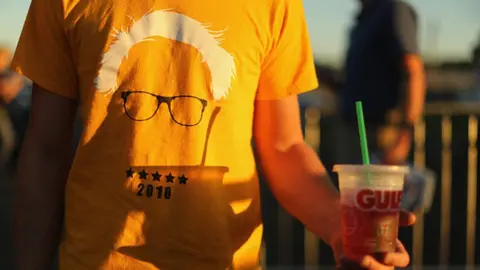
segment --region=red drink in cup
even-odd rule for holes
[[[354,259],[367,254],[376,255],[388,252],[394,252],[396,248],[396,241],[398,234],[399,214],[401,202],[404,178],[408,171],[408,167],[373,165],[336,165],[333,170],[338,173],[341,198],[342,232],[343,254],[348,258]]]

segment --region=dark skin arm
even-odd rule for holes
[[[62,228],[64,208],[64,191],[72,159],[72,148],[73,128],[77,107],[77,102],[60,96],[44,89],[35,84],[33,90],[31,115],[28,130],[20,153],[17,177],[14,190],[14,258],[17,270],[41,270],[50,269],[59,243]]]
[[[424,68],[423,62],[419,56],[411,54],[413,55],[405,55],[405,67],[410,76],[409,75],[407,98],[404,106],[405,118],[405,122],[413,125],[417,123],[421,120],[424,108],[426,93],[426,88]],[[412,143],[413,135],[409,129],[400,129],[398,132],[396,142],[390,147],[385,150],[385,158],[384,162],[388,164],[402,164],[408,157]]]
[[[16,97],[22,88],[23,88],[24,84],[20,75],[16,74],[10,74],[12,75],[1,76],[0,74],[0,103],[8,104],[9,103]]]
[[[411,125],[418,123],[422,117],[424,108],[426,92],[426,84],[424,66],[422,59],[419,53],[418,44],[418,17],[414,9],[410,5],[406,4],[402,1],[397,1],[395,8],[395,32],[404,54],[403,60],[403,64],[408,76],[407,88],[403,102],[403,111],[404,117],[403,121]],[[386,164],[402,164],[407,158],[409,153],[413,135],[409,127],[399,129],[395,143],[386,149],[384,155]]]

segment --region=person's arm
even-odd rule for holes
[[[301,128],[299,106],[297,98],[297,94],[318,88],[318,84],[308,32],[303,10],[302,1],[292,0],[281,0],[272,12],[274,18],[270,27],[273,33],[271,46],[267,50],[262,66],[255,105],[254,124],[253,134],[258,160],[273,193],[285,209],[304,223],[309,229],[328,243],[334,243],[333,239],[338,237],[339,219],[339,197],[316,153],[304,142]]]
[[[340,218],[339,196],[317,154],[304,141],[301,128],[297,96],[293,95],[279,100],[265,101],[256,101],[255,106],[254,131],[255,145],[258,151],[259,161],[271,189],[281,205],[290,213],[304,223],[306,227],[327,243],[332,244],[338,243],[339,238]]]
[[[0,74],[0,103],[7,104],[8,104],[17,97],[19,93],[22,89],[24,87],[23,78],[17,74],[16,74],[12,72],[9,72],[4,74]]]
[[[29,125],[19,159],[17,177],[14,190],[14,245],[16,269],[20,270],[47,269],[51,268],[58,245],[62,228],[64,205],[64,190],[71,162],[73,127],[78,102],[58,95],[34,85],[32,100],[32,107]]]
[[[57,249],[62,226],[64,189],[71,160],[72,129],[76,113],[78,96],[78,78],[69,36],[65,21],[66,16],[62,1],[52,0],[32,0],[12,63],[12,69],[35,82],[32,92],[31,114],[26,136],[23,143],[18,166],[18,179],[16,179],[15,198],[14,257],[18,270],[50,269]]]
[[[398,125],[395,142],[384,150],[383,157],[383,162],[387,164],[403,164],[406,160],[411,150],[411,146],[413,137],[413,131],[414,125],[420,121],[423,115],[426,93],[426,84],[424,66],[418,48],[418,33],[417,16],[413,8],[408,4],[402,1],[396,1],[395,12],[394,30],[403,54],[403,63],[407,76],[406,87],[404,90],[401,106],[401,116],[404,118],[395,119],[389,124]]]
[[[397,1],[395,12],[395,30],[402,50],[404,55],[403,63],[408,75],[408,80],[404,103],[404,112],[405,122],[412,125],[418,122],[421,118],[423,113],[426,93],[426,85],[424,65],[418,49],[418,18],[413,8],[409,5],[402,1]]]
[[[276,1],[282,5],[274,11],[276,19],[271,21],[276,22],[272,29],[276,29],[274,39],[273,47],[269,49],[262,66],[262,71],[260,76],[255,107],[253,134],[258,161],[268,183],[275,196],[283,207],[291,214],[299,219],[308,228],[318,236],[331,245],[336,255],[337,262],[341,269],[353,269],[341,263],[342,256],[340,230],[341,226],[340,217],[340,200],[338,192],[332,184],[324,167],[315,152],[304,142],[301,129],[299,108],[297,95],[303,92],[314,89],[318,86],[308,34],[303,13],[302,1],[290,0]],[[400,248],[397,252],[387,254],[382,264],[369,255],[361,258],[356,263],[367,269],[385,269],[390,265],[404,268],[408,262],[409,255],[405,250]]]

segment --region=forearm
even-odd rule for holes
[[[323,165],[318,158],[316,153],[305,142],[293,145],[284,151],[273,150],[266,147],[258,146],[260,161],[270,187],[280,204],[291,214],[297,218],[311,231],[327,243],[334,243],[339,235],[340,221],[340,214],[339,195],[337,190],[333,185]]]
[[[64,189],[71,161],[71,148],[52,149],[40,147],[33,136],[27,135],[20,155],[17,178],[15,182],[14,201],[14,259],[18,270],[40,270],[51,269],[54,257],[57,250],[62,228],[64,203]]]
[[[405,57],[405,63],[409,76],[407,93],[407,97],[405,101],[405,118],[406,122],[414,124],[420,120],[424,110],[425,99],[426,93],[426,83],[424,67],[422,60],[417,56],[413,55],[409,55]]]

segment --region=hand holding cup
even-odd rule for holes
[[[396,244],[396,248],[395,252],[384,253],[380,256],[375,256],[369,255],[359,256],[355,258],[347,258],[341,254],[339,254],[340,256],[337,269],[347,270],[354,269],[388,270],[396,268],[403,268],[408,266],[410,262],[410,257],[403,244],[397,238]],[[413,225],[415,221],[415,215],[410,212],[406,212],[402,211],[400,214],[400,226],[404,227]],[[338,253],[342,253],[341,251]]]

